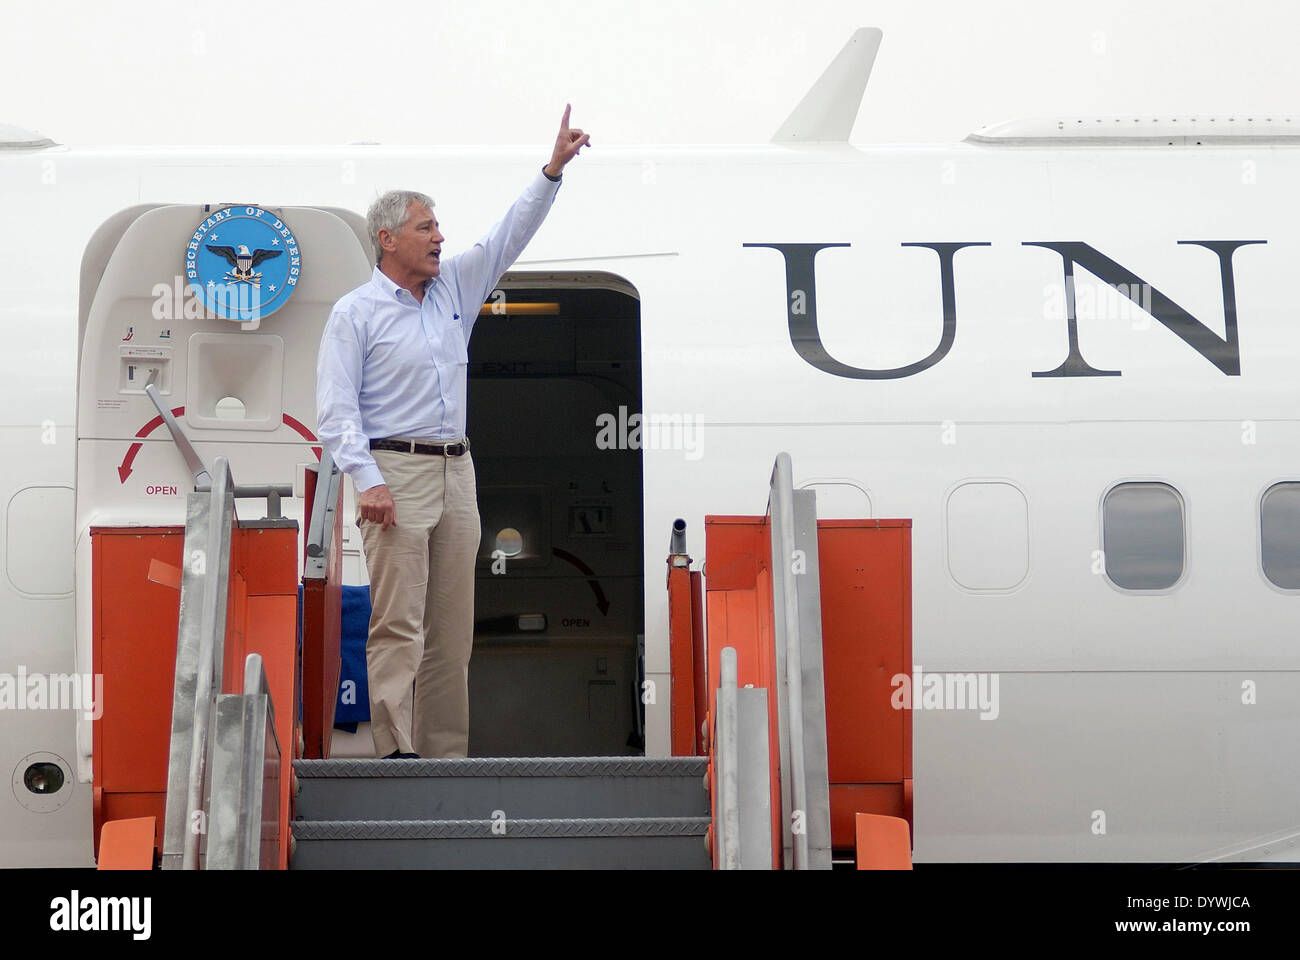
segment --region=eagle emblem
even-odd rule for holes
[[[240,323],[240,330],[256,330],[261,321],[284,306],[298,286],[302,275],[302,252],[296,235],[287,223],[272,210],[253,205],[236,204],[217,209],[203,208],[204,217],[187,237],[184,256],[185,278],[207,312],[215,317]]]
[[[227,272],[223,279],[231,283],[248,283],[260,287],[262,274],[254,271],[256,267],[263,262],[280,256],[283,251],[279,250],[257,249],[251,252],[246,245],[239,245],[237,251],[234,246],[205,244],[207,250],[225,259],[232,269]]]

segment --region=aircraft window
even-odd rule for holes
[[[522,536],[518,530],[512,527],[507,527],[499,531],[496,538],[496,550],[508,558],[517,557],[522,551],[523,547]]]
[[[1103,503],[1103,549],[1106,574],[1115,585],[1128,590],[1162,590],[1173,586],[1182,576],[1185,565],[1184,507],[1181,498],[1171,485],[1155,482],[1130,482],[1116,485],[1107,493]]]
[[[1300,590],[1300,482],[1285,482],[1273,485],[1265,492],[1260,505],[1261,561],[1264,574],[1274,584],[1282,589]]]
[[[949,573],[957,583],[970,590],[1007,590],[1018,586],[1027,576],[1029,569],[1028,505],[1024,494],[1013,484],[997,481],[969,481],[961,484],[948,495],[945,520]]]

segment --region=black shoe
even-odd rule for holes
[[[395,751],[394,752],[381,758],[386,760],[397,759],[420,759],[419,755],[415,753],[406,753]]]

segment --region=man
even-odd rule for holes
[[[318,434],[340,468],[351,477],[358,493],[358,518],[370,577],[372,610],[366,651],[372,728],[378,758],[468,756],[468,663],[472,649],[475,563],[480,537],[474,468],[465,431],[467,343],[481,305],[545,219],[559,186],[562,169],[590,140],[583,130],[569,127],[570,108],[567,104],[551,159],[490,232],[466,252],[441,262],[442,237],[428,196],[410,191],[391,191],[378,198],[368,211],[367,224],[378,262],[369,281],[338,300],[325,327],[318,357]]]

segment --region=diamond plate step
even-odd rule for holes
[[[703,784],[707,761],[703,758],[612,757],[608,758],[475,758],[448,760],[377,760],[373,759],[295,760],[300,787],[295,816],[301,821],[417,821],[488,820],[496,813],[512,820],[566,820],[589,818],[639,818],[708,817],[709,807]]]
[[[444,868],[523,869],[709,869],[711,864],[703,843],[709,823],[708,817],[562,818],[498,819],[297,821],[292,825],[296,846],[291,869],[440,869]]]

